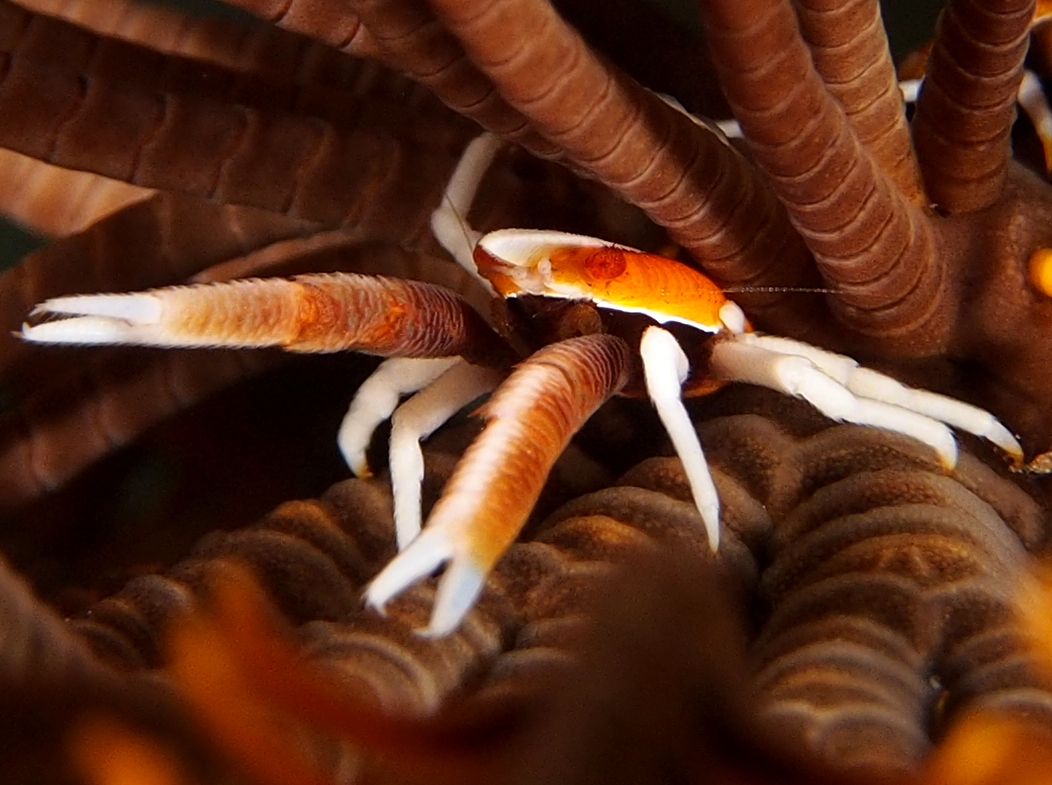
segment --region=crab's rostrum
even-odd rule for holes
[[[35,301],[74,292],[130,289],[172,283],[214,266],[205,277],[344,268],[445,280],[459,277],[421,254],[434,250],[425,225],[461,148],[479,130],[404,81],[338,53],[360,55],[408,74],[465,116],[533,153],[605,185],[663,225],[700,268],[726,287],[822,287],[828,294],[757,292],[736,297],[757,326],[899,369],[909,379],[988,407],[1020,435],[1029,455],[1050,448],[1052,429],[1044,401],[1052,342],[1047,297],[1029,283],[1028,264],[1035,251],[1052,244],[1052,192],[1045,181],[1013,160],[1008,136],[1035,3],[952,2],[942,15],[914,118],[907,124],[875,2],[706,1],[699,4],[712,63],[748,146],[739,154],[592,52],[547,4],[535,1],[343,2],[233,3],[309,39],[190,22],[152,10],[109,16],[74,6],[46,10],[127,39],[108,38],[11,2],[0,3],[0,145],[22,155],[164,191],[104,217],[72,198],[71,176],[24,162],[4,164],[11,211],[58,235],[70,223],[91,228],[57,241],[3,277],[2,306],[13,329]],[[255,369],[231,358],[55,359],[5,339],[1,360],[15,403],[3,424],[3,498],[13,506],[49,490],[170,411]],[[918,723],[930,705],[922,675],[949,640],[970,642],[949,661],[962,696],[983,696],[987,687],[1019,691],[1001,701],[1041,715],[1048,697],[1020,698],[1029,686],[1023,670],[992,665],[1015,661],[1006,577],[1024,571],[1019,541],[996,534],[961,548],[994,576],[996,600],[961,604],[950,639],[934,641],[889,633],[903,616],[840,575],[865,622],[836,622],[836,600],[811,602],[796,638],[790,629],[766,632],[763,657],[776,659],[832,639],[849,639],[851,651],[822,654],[810,674],[853,673],[872,651],[905,665],[887,667],[884,687],[911,673],[896,710],[861,711],[876,724]],[[620,210],[593,187],[521,158],[493,173],[481,225],[566,227],[644,246],[646,227],[611,228]],[[1040,516],[992,473],[915,494],[937,510],[988,504],[996,513],[974,513],[1032,549],[1044,539]],[[882,465],[843,450],[848,483],[832,493],[844,515],[871,513],[896,486]],[[789,696],[793,727],[831,759],[856,749],[850,741],[824,746],[801,717],[832,693],[820,686]],[[923,754],[924,734],[887,732],[891,760]],[[784,565],[765,585],[772,604],[786,585],[827,586],[822,577],[803,578]],[[739,445],[746,495],[766,499],[765,474],[741,457],[754,447]],[[892,540],[864,546],[877,572],[902,562]],[[816,457],[799,487],[803,498],[830,479]],[[688,106],[715,111],[720,99],[686,90],[678,95]],[[825,564],[831,535],[824,546],[801,545],[805,564]],[[652,86],[674,94],[676,65],[656,72]],[[48,206],[31,199],[46,177],[60,183]],[[628,23],[675,48],[680,35]],[[927,594],[902,589],[906,605],[929,608]],[[909,552],[913,564],[944,564],[923,548]],[[920,459],[908,458],[899,479],[909,487]],[[917,518],[936,540],[936,512]],[[587,10],[569,7],[585,28],[594,22]],[[89,178],[86,193],[116,189]],[[746,543],[760,551],[770,539],[757,534]],[[844,688],[847,704],[867,690]],[[756,411],[779,419],[769,401]],[[768,687],[779,666],[764,665]],[[777,624],[800,615],[783,609]]]

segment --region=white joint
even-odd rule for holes
[[[746,320],[745,315],[740,306],[730,300],[720,307],[719,316],[720,321],[729,332],[737,334],[744,333],[746,326]]]

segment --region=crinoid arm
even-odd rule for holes
[[[715,552],[719,545],[719,498],[696,432],[682,402],[681,387],[689,373],[689,364],[685,354],[674,337],[664,329],[651,326],[644,332],[640,345],[647,391],[682,463],[697,507],[705,525],[711,550]]]
[[[449,565],[441,578],[429,626],[423,632],[432,636],[451,633],[473,606],[486,577],[523,527],[539,496],[551,468],[573,435],[600,405],[623,387],[628,378],[629,350],[627,343],[613,336],[596,334],[562,341],[542,349],[518,366],[480,411],[488,424],[464,455],[432,512],[424,531],[381,571],[366,590],[366,602],[381,611],[391,599],[444,564]]]
[[[1022,462],[1023,454],[1019,443],[1003,424],[986,411],[949,397],[908,387],[885,375],[859,366],[855,360],[795,340],[744,332],[719,342],[712,350],[710,369],[716,378],[759,384],[804,399],[832,419],[878,427],[916,438],[934,449],[944,467],[951,470],[957,462],[957,443],[948,426],[957,427],[992,442],[1005,451],[1017,465]]]

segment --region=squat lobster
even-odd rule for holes
[[[366,600],[381,611],[389,600],[445,563],[426,634],[443,635],[455,629],[477,599],[487,576],[526,522],[551,467],[570,439],[598,407],[615,393],[646,394],[654,404],[681,460],[713,552],[719,546],[719,500],[698,439],[683,404],[681,395],[704,394],[729,381],[753,382],[805,399],[830,418],[880,427],[912,436],[933,447],[947,470],[956,465],[957,447],[950,425],[990,440],[1021,465],[1023,452],[1013,435],[987,411],[944,396],[909,388],[850,359],[797,341],[754,333],[740,308],[704,275],[679,262],[591,238],[563,233],[514,229],[479,235],[461,223],[499,143],[487,134],[475,140],[465,152],[431,221],[436,235],[457,261],[502,298],[545,298],[586,304],[596,318],[586,333],[541,347],[512,369],[518,356],[510,344],[457,296],[439,287],[404,280],[348,274],[316,275],[167,288],[132,294],[59,297],[37,306],[31,314],[67,317],[21,328],[27,341],[50,343],[244,347],[275,346],[307,352],[353,349],[389,357],[359,389],[340,428],[339,447],[356,475],[369,473],[364,454],[377,425],[392,418],[390,462],[399,553],[366,589]],[[423,466],[420,442],[473,399],[496,390],[480,411],[487,426],[466,452],[421,532],[420,494]],[[705,341],[690,341],[688,354],[669,330],[710,334]],[[417,393],[399,407],[400,395]]]

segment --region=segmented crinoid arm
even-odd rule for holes
[[[979,210],[992,204],[1001,195],[1007,166],[1011,156],[1010,133],[1035,4],[1035,0],[950,0],[939,18],[935,41],[913,121],[914,138],[928,194],[935,203],[950,213]]]
[[[332,223],[353,223],[419,195],[400,173],[442,173],[451,162],[398,143],[395,138],[396,117],[410,115],[414,110],[393,102],[383,118],[355,111],[354,93],[341,89],[314,88],[305,107],[300,105],[302,90],[291,82],[245,74],[210,64],[160,54],[126,42],[97,36],[54,19],[30,13],[5,1],[0,8],[0,142],[6,147],[64,167],[87,170],[150,187],[168,188],[219,200],[247,204]],[[470,133],[465,124],[441,108],[430,139],[436,153]],[[437,133],[445,125],[453,137]]]
[[[382,611],[388,601],[447,562],[437,593],[427,634],[444,636],[456,628],[475,602],[490,571],[520,531],[537,500],[551,468],[573,435],[596,409],[627,382],[629,370],[629,348],[620,338],[604,335],[592,335],[563,341],[540,350],[519,366],[480,410],[488,424],[466,453],[428,519],[424,532],[373,580],[366,594],[368,602]]]
[[[180,347],[279,347],[296,352],[327,352],[353,350],[398,357],[441,357],[457,355],[503,361],[510,351],[477,313],[455,295],[438,286],[390,278],[335,273],[327,275],[306,275],[288,279],[250,280],[159,289],[137,294],[84,295],[50,299],[36,308],[33,315],[60,315],[72,317],[23,327],[22,337],[33,342],[79,344],[127,344]]]
[[[944,259],[936,253],[935,242],[927,216],[903,194],[861,143],[838,102],[830,94],[812,62],[812,53],[801,38],[790,0],[754,0],[746,4],[715,0],[701,4],[711,45],[727,96],[758,164],[766,174],[817,261],[825,281],[835,290],[839,319],[863,335],[882,336],[882,350],[905,355],[926,355],[940,351],[948,339],[954,315],[942,295],[949,273]]]
[[[36,598],[30,588],[5,560],[0,560],[0,627],[3,631],[3,644],[0,648],[0,678],[8,689],[13,685],[25,685],[38,688],[44,685],[49,687],[80,676],[92,675],[99,680],[103,675],[103,670],[83,641],[70,631],[57,614]]]
[[[901,95],[882,22],[880,8],[876,0],[855,0],[839,3],[817,0],[799,0],[794,4],[804,40],[809,44],[816,69],[831,93],[841,105],[859,140],[884,172],[896,183],[900,191],[916,204],[926,205],[916,157],[914,153]]]
[[[65,236],[85,229],[96,221],[132,203],[149,197],[153,191],[90,173],[62,169],[7,150],[0,149],[0,213],[36,234],[47,236]]]

